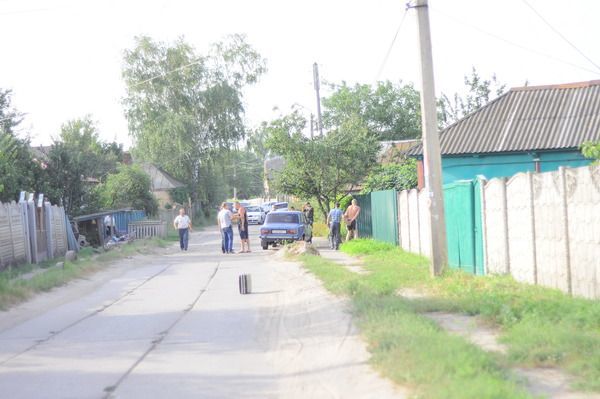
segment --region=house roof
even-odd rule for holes
[[[481,153],[514,152],[545,150],[576,149],[585,141],[600,141],[600,80],[557,85],[512,88],[508,92],[476,111],[446,128],[440,132],[441,155],[451,155]],[[423,147],[419,144],[408,152],[412,155],[420,155]]]
[[[165,171],[156,166],[152,164],[145,163],[140,165],[143,170],[150,176],[151,182],[151,187],[152,191],[163,191],[170,190],[176,188],[185,186],[185,184],[179,181],[173,177]]]

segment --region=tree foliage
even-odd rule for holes
[[[94,190],[99,197],[101,206],[106,209],[111,209],[129,207],[144,210],[149,214],[155,214],[158,208],[158,203],[151,191],[151,182],[149,176],[142,170],[138,166],[120,165],[116,173],[108,175],[106,181]]]
[[[470,75],[465,75],[464,79],[464,83],[466,87],[466,94],[463,95],[456,93],[451,97],[442,93],[439,103],[440,124],[443,128],[459,120],[477,110],[506,92],[506,84],[501,84],[494,73],[490,79],[483,79],[474,67],[473,67]]]
[[[229,36],[226,41],[215,44],[207,55],[200,55],[181,38],[173,43],[157,42],[148,37],[137,37],[135,47],[125,52],[123,75],[127,88],[127,93],[124,102],[130,133],[135,143],[134,153],[140,158],[156,164],[180,180],[188,184],[194,200],[215,201],[210,187],[224,183],[223,176],[218,176],[218,161],[224,159],[223,153],[234,147],[245,134],[243,119],[243,88],[254,83],[266,70],[265,61],[245,40],[244,35]]]
[[[279,191],[304,198],[315,198],[321,211],[326,217],[332,203],[342,195],[346,194],[361,182],[375,162],[379,146],[377,139],[369,130],[365,123],[356,116],[344,120],[340,126],[323,137],[309,139],[302,134],[307,122],[297,111],[270,123],[266,128],[269,133],[267,148],[284,158],[285,164],[282,170],[277,173],[276,184]]]
[[[418,182],[417,175],[417,168],[416,159],[408,158],[401,163],[392,163],[383,165],[379,165],[371,171],[365,180],[363,187],[363,193],[368,193],[374,191],[394,189],[400,191],[415,188]]]
[[[30,151],[29,141],[18,137],[15,130],[22,121],[22,115],[12,107],[11,102],[12,92],[9,90],[4,90],[0,89],[0,201],[8,202],[17,199],[20,191],[24,191],[35,192],[40,180],[41,169],[39,164],[34,161]]]
[[[323,99],[324,110],[323,115],[323,124],[326,129],[334,129],[340,126],[348,119],[357,117],[362,120],[369,132],[380,140],[398,140],[416,138],[421,137],[420,93],[410,84],[394,83],[386,81],[373,86],[365,84],[358,84],[349,87],[345,82],[338,86],[334,86],[335,90],[329,97]]]
[[[581,147],[582,155],[587,158],[593,159],[594,160],[594,164],[600,164],[600,142],[584,142]]]
[[[47,184],[47,196],[55,203],[62,203],[67,213],[73,215],[97,211],[98,203],[93,186],[105,179],[109,173],[114,172],[122,157],[122,149],[117,143],[104,143],[100,141],[97,128],[89,115],[85,117],[69,121],[63,124],[59,138],[55,140],[49,152],[45,176]]]

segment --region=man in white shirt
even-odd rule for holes
[[[112,237],[112,236],[115,232],[115,221],[113,216],[111,215],[106,215],[103,222],[104,222],[105,230],[105,235],[108,237]]]
[[[176,230],[177,229],[179,233],[180,243],[180,247],[182,251],[187,251],[188,249],[189,233],[192,229],[192,225],[191,220],[188,215],[186,215],[185,209],[181,208],[178,215],[175,219],[173,224]]]
[[[233,254],[233,234],[232,221],[233,215],[231,211],[229,210],[226,202],[223,202],[217,218],[217,223],[222,235],[222,253]]]

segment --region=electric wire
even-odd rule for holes
[[[567,38],[556,28],[535,9],[527,0],[522,0],[523,3],[528,7],[554,32],[575,50],[595,67],[600,71],[600,66],[597,64],[582,51],[572,42]]]
[[[394,36],[391,42],[384,58],[379,68],[378,72],[376,76],[375,81],[376,82],[378,81],[383,70],[387,62],[400,31],[406,18],[407,14],[408,8],[407,8],[404,13],[399,24]]]
[[[524,46],[490,32],[489,32],[474,25],[463,21],[457,18],[430,6],[429,7],[430,10],[451,20],[460,25],[467,27],[510,45],[520,49],[564,64],[588,72],[598,75],[598,71],[565,60],[544,52]]]

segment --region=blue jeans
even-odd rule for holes
[[[222,228],[222,248],[225,252],[229,253],[233,252],[233,229],[231,226],[224,228]]]
[[[341,227],[339,222],[332,222],[330,225],[330,248],[333,249],[337,250],[338,249],[341,242],[340,229]]]
[[[188,247],[189,235],[189,230],[188,228],[184,228],[182,229],[178,229],[180,241],[180,248],[187,251]]]

